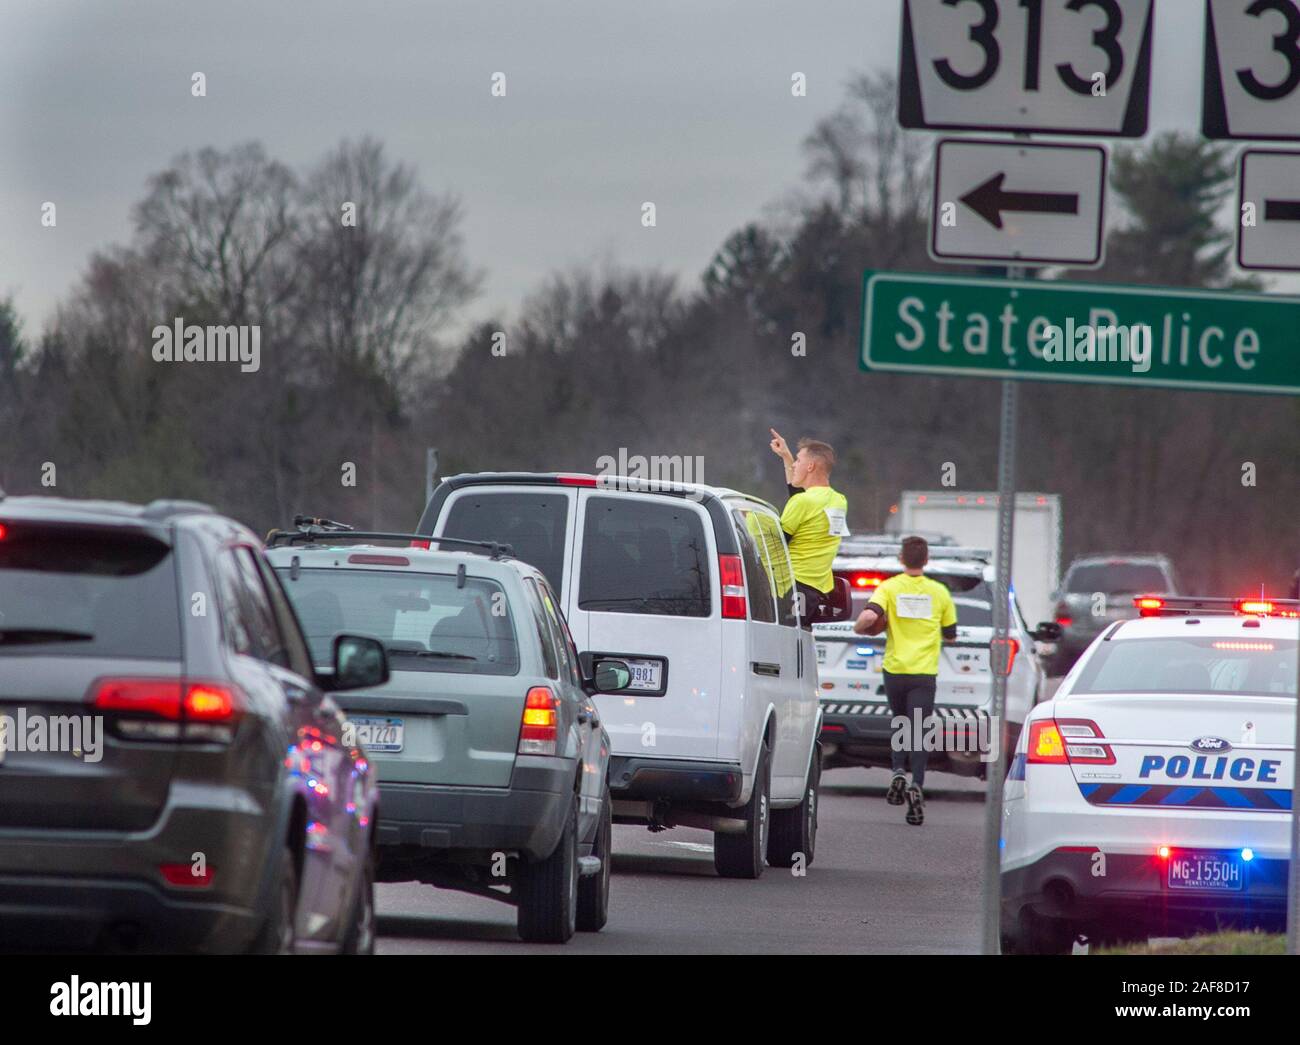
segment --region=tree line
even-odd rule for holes
[[[962,490],[995,487],[998,386],[987,380],[861,372],[857,366],[863,270],[937,271],[926,253],[931,141],[896,127],[892,79],[865,75],[848,84],[843,103],[807,136],[802,177],[768,215],[732,232],[694,283],[643,267],[609,265],[553,273],[516,311],[452,335],[482,276],[468,263],[456,198],[424,189],[415,173],[373,141],[344,142],[306,171],[293,171],[255,144],[183,155],[150,180],[135,210],[131,241],[92,256],[81,281],[40,335],[26,336],[10,303],[0,305],[0,483],[7,491],[137,500],[163,496],[200,498],[264,531],[303,511],[398,530],[414,525],[423,502],[425,447],[439,448],[441,473],[478,469],[593,470],[605,454],[702,456],[705,480],[784,500],[783,473],[767,448],[767,427],[827,439],[840,455],[833,482],[848,495],[852,529],[879,531],[901,489],[938,487],[949,463]],[[1022,386],[1018,460],[1019,488],[1063,495],[1066,557],[1087,551],[1167,551],[1194,591],[1281,590],[1298,564],[1300,402],[1283,397],[1030,383]],[[1102,270],[1076,274],[1084,280],[1192,287],[1252,287],[1230,267],[1232,235],[1219,218],[1235,180],[1230,152],[1192,136],[1168,133],[1115,152],[1110,190],[1120,204]],[[261,326],[261,367],[252,374],[227,364],[155,363],[150,331],[179,317],[192,324]]]

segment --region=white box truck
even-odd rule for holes
[[[1051,595],[1059,583],[1061,538],[1061,508],[1058,494],[1017,493],[1011,571],[1011,582],[1030,629],[1042,621],[1051,620],[1054,607]],[[998,495],[994,492],[936,491],[904,491],[897,505],[891,507],[886,530],[901,537],[914,532],[926,537],[945,534],[961,546],[991,548],[996,556]]]

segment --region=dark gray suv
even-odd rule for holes
[[[1172,564],[1166,556],[1158,553],[1129,554],[1094,554],[1077,557],[1071,562],[1060,590],[1054,593],[1056,622],[1061,626],[1062,636],[1057,642],[1057,651],[1048,663],[1049,675],[1065,675],[1086,648],[1113,621],[1138,617],[1132,596],[1143,594],[1178,594],[1178,588]]]
[[[383,684],[389,674],[384,650],[373,639],[342,635],[333,642],[333,670],[317,674],[289,602],[252,532],[198,503],[157,501],[146,506],[0,494],[0,863],[0,946],[63,950],[83,949],[222,952],[365,951],[373,950],[373,851],[378,785],[362,749],[344,744],[344,716],[325,691]]]

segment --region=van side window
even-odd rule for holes
[[[464,539],[494,541],[510,545],[516,557],[541,571],[555,590],[563,590],[568,498],[562,493],[475,492],[471,491],[454,496],[439,535]]]
[[[535,581],[531,578],[525,578],[524,584],[543,656],[545,674],[549,678],[559,680],[558,656],[553,635],[547,621],[540,593]]]
[[[750,515],[749,528],[755,535],[764,563],[768,569],[777,604],[777,620],[783,625],[796,626],[798,622],[794,607],[794,581],[787,551],[777,518],[763,511],[751,511]]]
[[[751,529],[753,513],[738,509],[733,511],[734,524],[744,566],[750,615],[752,620],[773,623],[777,620],[769,574],[760,557],[753,533]]]
[[[711,612],[711,565],[701,516],[690,502],[665,497],[653,502],[629,497],[594,497],[588,499],[585,517],[578,604],[581,610],[708,618]]]

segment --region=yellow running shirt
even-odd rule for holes
[[[781,515],[781,525],[788,537],[788,548],[795,580],[825,593],[833,588],[832,563],[842,537],[849,535],[846,523],[847,502],[844,496],[829,486],[817,486],[807,488],[789,498]]]
[[[888,624],[886,648],[882,669],[893,674],[937,675],[943,628],[957,623],[956,608],[946,585],[927,577],[900,573],[883,581],[872,594],[868,604],[885,610]]]

